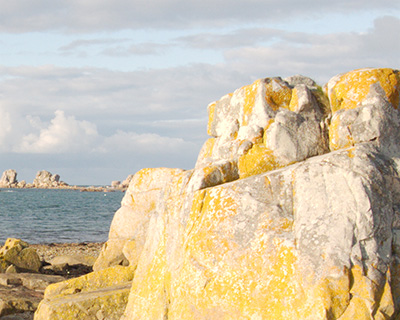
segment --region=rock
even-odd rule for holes
[[[107,242],[103,247],[101,252],[93,268],[96,271],[116,265],[125,265],[129,263],[132,266],[136,265],[145,244],[151,217],[159,208],[165,205],[164,196],[170,192],[169,187],[170,184],[175,184],[181,181],[183,187],[188,181],[191,174],[183,170],[179,169],[158,168],[156,169],[144,169],[138,172],[131,181],[130,185],[121,202],[121,208],[116,212],[110,227],[109,238]],[[131,260],[129,262],[123,251],[125,246],[130,246],[129,255]],[[174,198],[169,205],[173,205]]]
[[[48,285],[59,282],[60,282],[66,279],[62,276],[52,275],[39,274],[25,273],[20,273],[16,274],[0,274],[0,285],[5,286],[16,286],[21,285],[28,289],[33,290],[39,290],[44,291]]]
[[[25,180],[21,180],[23,181],[18,182],[17,187],[19,188],[23,188],[27,187],[27,184]]]
[[[7,287],[0,286],[0,315],[1,319],[6,319],[6,316],[19,313],[28,313],[34,312],[37,308],[40,302],[43,297],[42,293],[32,290],[25,289],[15,290],[11,289]],[[13,319],[11,316],[9,319]]]
[[[18,183],[17,178],[17,173],[15,170],[11,169],[4,171],[0,180],[0,188],[12,188],[16,187]]]
[[[112,189],[113,188],[117,188],[121,185],[121,181],[112,181],[111,184]]]
[[[306,77],[266,78],[245,86],[209,105],[208,139],[200,152],[195,168],[189,171],[163,168],[144,169],[135,174],[112,222],[108,240],[94,266],[95,272],[73,280],[49,286],[34,319],[146,319],[275,319],[296,320],[397,319],[400,314],[400,117],[400,71],[388,69],[363,69],[336,76],[323,89]],[[117,281],[111,280],[124,269],[129,276]]]
[[[23,312],[21,313],[8,315],[1,318],[3,320],[32,320],[34,316],[34,313],[32,312]]]
[[[33,186],[36,188],[50,188],[65,187],[69,185],[62,181],[60,181],[60,176],[57,174],[53,174],[48,171],[44,170],[37,172],[37,174],[33,182]]]
[[[133,178],[134,175],[130,174],[132,175],[128,175],[128,176],[125,180],[121,182],[122,181],[112,181],[111,184],[111,188],[116,189],[122,190],[122,191],[126,190],[129,186],[130,183]]]
[[[44,298],[40,304],[35,315],[35,320],[62,319],[97,319],[101,315],[103,319],[117,320],[122,316],[127,302],[134,273],[134,268],[118,266],[108,268],[81,277],[68,280],[64,282],[53,284],[47,287]]]
[[[96,259],[94,256],[90,256],[84,255],[75,254],[73,255],[63,255],[57,256],[52,259],[48,261],[52,266],[63,265],[70,265],[68,266],[80,265],[93,266],[94,262],[95,263]]]
[[[38,255],[33,248],[29,248],[29,244],[19,239],[12,238],[8,238],[3,246],[0,250],[0,268],[2,272],[6,272],[11,265],[12,265],[19,271],[39,272],[42,264]]]
[[[65,275],[68,277],[75,277],[89,273],[93,270],[93,265],[95,262],[96,258],[92,256],[81,255],[75,254],[77,255],[60,255],[55,257],[48,262],[51,265],[44,266],[42,272],[50,274],[52,273],[60,275]]]
[[[33,319],[33,313],[37,308],[40,302],[43,298],[43,290],[49,285],[66,279],[64,277],[35,274],[25,273],[27,274],[0,274],[0,315],[1,319]]]
[[[134,175],[132,174],[128,175],[127,177],[124,181],[123,180],[120,186],[121,190],[126,190],[129,186],[130,183],[133,179]]]

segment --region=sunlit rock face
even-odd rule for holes
[[[400,313],[400,183],[398,167],[400,163],[400,121],[399,110],[400,72],[392,69],[363,69],[336,76],[322,88],[306,77],[266,78],[245,86],[209,105],[208,139],[200,152],[195,168],[189,171],[162,168],[141,170],[134,176],[111,225],[109,239],[95,267],[97,273],[119,264],[135,270],[126,306],[121,319],[208,319],[294,319],[360,319],[396,319]],[[53,309],[51,294],[47,294],[46,309]],[[101,303],[91,311],[101,312]]]

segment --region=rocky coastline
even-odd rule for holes
[[[60,283],[49,285],[35,314],[35,320],[105,319],[112,320],[166,319],[173,320],[267,319],[282,320],[341,320],[400,319],[400,144],[400,70],[386,69],[361,69],[334,76],[324,87],[318,86],[312,79],[302,76],[263,78],[237,89],[209,105],[208,139],[204,143],[194,168],[190,170],[163,167],[143,169],[136,173],[110,226],[109,237],[93,267],[92,273]]]
[[[7,240],[3,247],[0,250],[0,259],[1,265],[8,264],[7,271],[0,272],[0,318],[6,320],[32,320],[36,309],[39,303],[43,298],[45,288],[50,284],[59,282],[84,275],[92,271],[92,267],[94,262],[99,255],[103,243],[59,243],[37,244],[29,244],[19,239],[11,239]],[[36,260],[40,262],[38,271],[18,268],[10,260],[17,262],[20,267],[25,263],[32,265],[32,261]],[[30,256],[28,261],[24,261],[27,249],[34,257]]]
[[[60,180],[60,175],[52,173],[46,170],[42,170],[37,172],[36,176],[32,183],[28,183],[24,180],[18,181],[17,176],[17,171],[13,169],[9,169],[4,171],[1,177],[0,182],[0,189],[2,188],[7,189],[11,188],[20,189],[31,189],[35,188],[40,189],[54,189],[77,190],[84,192],[101,192],[124,191],[128,188],[129,184],[132,179],[133,175],[129,175],[124,181],[112,181],[109,186],[84,186],[70,185],[65,182]]]
[[[30,293],[43,298],[35,311],[34,320],[86,319],[107,320],[161,319],[178,320],[262,319],[287,320],[400,319],[400,144],[400,70],[386,69],[359,69],[335,76],[322,88],[309,78],[298,75],[283,79],[278,77],[260,79],[222,97],[208,106],[209,120],[207,130],[210,137],[203,145],[194,168],[190,170],[175,168],[148,168],[138,171],[133,177],[110,226],[109,235],[92,267],[93,272],[82,269],[83,276],[76,277],[69,268],[76,257],[50,256],[52,247],[33,248],[17,240],[8,240],[0,255],[8,286],[18,285],[28,287],[30,277],[16,272],[39,266],[31,261],[42,261],[38,274],[67,279],[61,282],[57,281]],[[30,319],[32,311],[20,308],[19,318],[8,318],[8,307],[21,304],[3,301],[2,319]],[[28,259],[27,266],[21,263],[28,254],[34,257],[33,249],[39,257]],[[11,245],[22,245],[16,255]],[[83,261],[95,259],[87,256]]]

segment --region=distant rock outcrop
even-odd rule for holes
[[[53,174],[48,171],[44,170],[38,172],[33,182],[33,186],[36,188],[54,188],[67,186],[66,182],[60,181],[60,176],[57,174]]]
[[[17,177],[17,173],[15,170],[11,169],[4,171],[1,177],[0,182],[0,188],[10,188],[17,187],[18,183]]]
[[[296,320],[399,319],[400,310],[400,71],[391,69],[363,69],[335,76],[322,89],[310,79],[301,76],[262,79],[241,88],[209,105],[208,139],[203,146],[193,170],[159,168],[142,170],[135,174],[110,227],[109,238],[94,266],[94,272],[79,278],[49,286],[35,316],[35,320],[70,319],[154,319],[187,320],[253,319]]]
[[[129,185],[132,180],[134,176],[133,174],[129,175],[128,176],[123,182],[119,181],[116,180],[111,182],[111,188],[125,191],[129,186]]]

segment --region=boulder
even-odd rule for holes
[[[49,285],[45,291],[44,298],[41,302],[35,314],[35,320],[62,319],[102,319],[117,320],[122,316],[127,302],[131,286],[131,282],[134,274],[134,268],[130,267],[114,266],[76,278],[70,279],[66,281]]]
[[[18,182],[17,177],[17,173],[15,170],[11,169],[4,171],[1,177],[0,182],[0,188],[12,188],[17,187]]]
[[[38,255],[34,249],[29,247],[29,244],[19,239],[12,238],[8,238],[3,246],[0,250],[0,271],[5,273],[11,265],[15,267],[15,271],[35,272],[38,273],[42,265],[40,259]]]
[[[241,88],[209,105],[208,139],[201,150],[194,170],[160,168],[144,169],[135,174],[112,222],[108,240],[94,266],[95,272],[77,280],[49,286],[35,319],[144,319],[207,319],[342,320],[397,319],[400,315],[400,117],[400,71],[390,69],[361,69],[333,77],[323,89],[310,79],[302,76],[262,79]],[[132,270],[129,297],[112,301],[99,294],[98,279],[107,273],[112,280],[115,269]],[[115,283],[104,281],[101,292],[115,292]],[[116,312],[109,312],[114,302]]]

